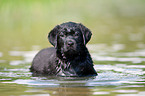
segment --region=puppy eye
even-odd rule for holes
[[[64,37],[64,34],[62,33],[59,34],[60,37]]]
[[[75,32],[75,36],[79,36],[79,32]]]

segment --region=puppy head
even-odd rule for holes
[[[54,47],[63,52],[70,53],[78,53],[79,49],[81,50],[82,46],[85,46],[88,42],[90,39],[92,34],[90,30],[83,25],[79,23],[70,22],[66,22],[68,23],[65,23],[58,25],[53,29],[50,32],[48,36],[48,38],[50,42]]]

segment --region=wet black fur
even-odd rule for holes
[[[58,25],[49,33],[48,38],[50,42],[54,47],[55,48],[49,48],[43,49],[39,52],[38,53],[33,60],[31,68],[30,67],[31,73],[32,71],[34,75],[44,75],[51,76],[49,75],[62,76],[96,76],[97,74],[93,67],[93,62],[87,48],[86,49],[86,45],[90,39],[92,34],[90,30],[83,25],[79,23],[70,22],[66,22],[68,23],[65,23]]]

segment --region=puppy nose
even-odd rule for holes
[[[69,47],[70,46],[74,45],[74,42],[70,41],[68,43]]]

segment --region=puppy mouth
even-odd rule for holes
[[[67,49],[63,52],[73,54],[77,52],[75,48],[74,50],[74,47],[67,47]]]
[[[66,46],[68,47],[64,48],[64,54],[72,56],[70,55],[74,55],[78,53],[78,52],[74,46],[68,46],[70,47]]]
[[[70,50],[74,50],[75,52],[76,48],[73,46],[67,46],[67,50],[69,51]]]

